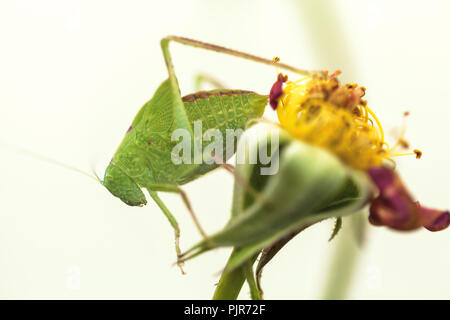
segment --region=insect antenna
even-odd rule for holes
[[[91,172],[95,177],[98,182],[102,183],[102,181],[97,173],[95,169],[95,167],[93,163],[91,163],[90,166]]]
[[[0,146],[8,151],[28,156],[32,158],[52,164],[81,174],[102,184],[102,182],[95,171],[92,168],[93,174],[87,172],[75,167],[62,162],[55,159],[33,151],[27,150],[27,149],[0,142]]]

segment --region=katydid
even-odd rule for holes
[[[180,194],[201,234],[206,237],[194,215],[193,211],[185,194],[179,186],[185,184],[218,167],[217,164],[198,163],[192,164],[175,164],[171,159],[171,152],[176,144],[171,138],[173,131],[177,129],[184,129],[192,135],[194,122],[201,121],[203,133],[210,129],[217,129],[224,134],[227,129],[237,130],[245,128],[247,121],[261,117],[269,97],[249,91],[221,89],[209,91],[203,91],[183,97],[181,97],[177,78],[175,74],[169,50],[169,42],[174,41],[182,44],[214,51],[270,65],[306,75],[312,72],[299,69],[280,63],[276,60],[265,59],[215,45],[176,36],[169,36],[161,40],[161,46],[169,77],[157,89],[152,99],[145,104],[137,114],[107,168],[102,183],[112,194],[131,206],[142,206],[146,204],[145,196],[141,189],[146,188],[151,197],[167,217],[175,232],[175,244],[177,255],[181,254],[179,244],[180,230],[177,220],[159,197],[157,192],[172,192]],[[226,161],[231,155],[227,151]],[[223,146],[225,152],[227,146]]]

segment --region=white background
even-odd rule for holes
[[[215,43],[267,57],[280,56],[283,62],[310,69],[343,69],[343,79],[366,86],[369,104],[383,122],[390,141],[394,141],[401,125],[403,111],[410,110],[406,136],[413,146],[424,150],[420,162],[409,156],[398,161],[399,171],[413,194],[425,205],[449,209],[450,117],[449,89],[450,45],[448,40],[450,5],[448,1],[173,1],[4,1],[0,1],[0,138],[1,142],[36,151],[87,171],[92,167],[102,173],[137,111],[147,101],[167,74],[158,41],[167,34],[175,34]],[[128,207],[91,179],[9,150],[2,146],[0,152],[0,298],[97,298],[210,299],[229,250],[216,251],[189,262],[183,277],[174,266],[173,233],[163,215],[153,202],[142,208]],[[450,231],[432,233],[424,230],[406,234],[369,226],[369,239],[359,258],[349,298],[450,298]],[[266,299],[321,298],[329,262],[337,242],[327,243],[332,226],[331,220],[310,228],[286,247],[265,270],[263,281]],[[206,72],[215,76],[232,88],[252,90],[267,94],[276,76],[274,68],[174,44],[173,57],[183,95],[192,92],[195,73]],[[206,232],[218,231],[228,220],[233,180],[227,172],[217,171],[185,187]],[[180,221],[182,228],[181,246],[186,249],[200,239],[179,196],[162,194],[163,198]],[[245,286],[240,298],[249,298],[248,290]]]

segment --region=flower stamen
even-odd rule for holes
[[[367,90],[353,83],[340,85],[337,77],[341,71],[337,71],[329,76],[324,72],[324,76],[308,76],[297,81],[287,81],[287,78],[280,74],[271,91],[271,106],[276,110],[281,126],[297,138],[306,142],[323,147],[334,153],[349,165],[359,169],[368,169],[369,167],[381,165],[384,160],[403,155],[416,155],[416,158],[420,158],[421,152],[403,153],[398,150],[410,147],[404,138],[405,125],[403,126],[401,135],[392,149],[385,140],[385,134],[379,119],[362,98]]]

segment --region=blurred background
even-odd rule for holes
[[[411,111],[407,121],[407,140],[425,153],[421,161],[407,156],[397,161],[399,172],[412,193],[425,205],[449,209],[450,105],[447,99],[450,49],[446,36],[450,28],[450,2],[445,0],[415,1],[346,0],[336,1],[100,1],[44,0],[40,1],[2,0],[0,6],[0,141],[40,153],[87,171],[93,166],[101,175],[136,113],[167,75],[159,44],[161,37],[173,34],[215,43],[269,58],[279,56],[283,62],[307,69],[342,69],[342,80],[366,86],[368,103],[381,120],[392,143],[401,129],[403,111]],[[173,232],[159,208],[151,202],[144,208],[128,207],[95,182],[83,176],[22,154],[11,152],[2,146],[0,150],[0,299],[46,299],[111,298],[138,299],[210,299],[230,250],[216,250],[186,264],[184,277],[174,265]],[[265,269],[263,283],[266,299],[307,299],[330,298],[373,299],[450,299],[450,230],[434,234],[425,230],[401,233],[365,224],[359,228],[367,230],[364,245],[356,244],[350,227],[354,221],[345,218],[342,231],[333,242],[327,243],[333,224],[331,220],[315,225],[293,240]],[[251,90],[267,94],[276,77],[274,68],[172,43],[171,48],[182,94],[193,92],[195,74],[207,73],[218,78],[231,88]],[[218,170],[184,187],[202,224],[209,233],[219,230],[228,220],[231,203],[233,178],[225,172]],[[200,239],[187,211],[177,195],[161,194],[178,219],[182,227],[181,245],[184,250]],[[239,297],[249,299],[249,290],[245,285]]]

